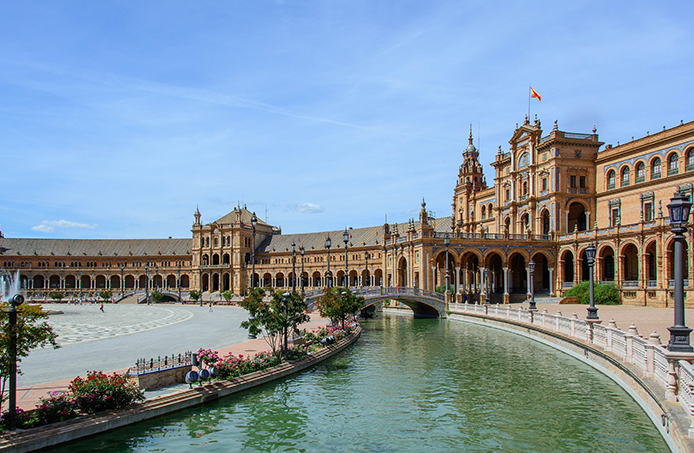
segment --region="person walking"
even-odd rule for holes
[[[212,305],[212,300],[210,300],[209,305],[209,312],[213,312]]]
[[[104,310],[104,304],[102,300],[100,304],[100,310],[103,312],[101,313],[105,313]]]

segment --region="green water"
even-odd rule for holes
[[[581,362],[534,341],[508,333],[466,323],[395,316],[364,322],[364,331],[358,343],[335,358],[301,374],[238,395],[53,449],[57,452],[261,452],[291,451],[308,452],[338,451],[385,452],[669,452],[668,447],[640,407],[612,381]]]

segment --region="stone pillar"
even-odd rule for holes
[[[661,343],[659,334],[654,330],[649,337],[647,345],[645,346],[646,350],[646,369],[643,376],[652,378],[654,377],[655,369],[655,348],[660,347]]]
[[[504,288],[503,299],[503,303],[505,304],[509,304],[510,302],[509,285],[510,269],[506,267],[503,268],[504,277],[503,288]]]
[[[528,297],[529,298],[531,294],[531,283],[530,278],[531,280],[531,274],[528,266],[525,268],[526,272],[526,293]]]
[[[460,281],[460,267],[454,267],[455,271],[455,294],[457,294],[459,293]]]
[[[549,290],[550,296],[554,296],[554,280],[553,276],[554,268],[548,268],[549,276]]]

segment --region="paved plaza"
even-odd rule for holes
[[[229,352],[249,354],[269,349],[263,339],[248,341],[246,331],[240,328],[240,324],[247,316],[247,311],[235,306],[214,306],[211,312],[208,306],[188,305],[106,305],[103,312],[95,305],[44,304],[45,308],[57,312],[49,317],[49,321],[58,335],[59,349],[41,348],[32,351],[20,364],[24,374],[18,377],[18,404],[25,409],[33,408],[40,397],[53,390],[65,390],[70,380],[91,370],[111,371],[128,369],[139,358],[147,359],[205,348],[220,350],[220,356]],[[667,344],[669,337],[667,327],[673,325],[673,309],[626,306],[600,306],[598,313],[604,325],[614,318],[621,330],[626,331],[633,322],[642,336],[647,337],[655,330],[660,334],[662,343]],[[539,304],[539,308],[555,315],[559,310],[566,317],[576,312],[580,319],[585,319],[586,305]],[[310,322],[303,327],[310,329],[327,322],[314,314]]]
[[[49,316],[49,322],[58,334],[59,349],[45,348],[33,350],[20,364],[23,373],[18,380],[19,387],[73,378],[90,370],[100,370],[107,371],[124,369],[134,365],[137,359],[183,353],[201,348],[219,348],[239,343],[247,340],[247,332],[240,328],[240,323],[247,318],[247,312],[239,307],[229,306],[215,306],[211,313],[208,306],[186,305],[105,305],[103,314],[97,305],[87,305],[45,304],[45,308],[64,312]]]

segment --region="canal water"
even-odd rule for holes
[[[644,412],[622,388],[589,366],[540,343],[509,333],[463,322],[393,316],[363,322],[364,332],[358,342],[340,355],[301,374],[234,396],[50,450],[57,452],[262,452],[292,451],[305,452],[343,451],[381,452],[668,452],[667,446]]]

